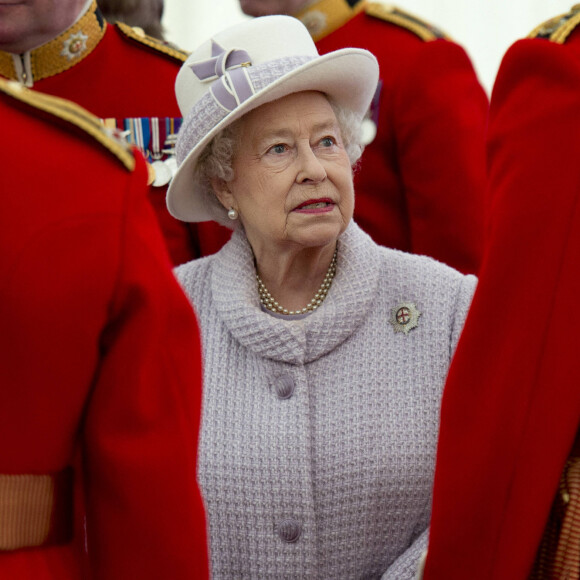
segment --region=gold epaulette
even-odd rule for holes
[[[439,39],[450,39],[444,32],[427,22],[422,20],[417,17],[394,6],[377,2],[369,2],[365,8],[366,14],[383,20],[409,30],[424,41],[428,42]]]
[[[100,119],[90,113],[82,107],[68,100],[28,89],[18,82],[0,79],[0,92],[34,109],[66,122],[78,128],[87,134],[116,157],[131,172],[135,167],[135,158],[129,145],[124,139],[118,138],[103,126]]]
[[[542,38],[558,44],[564,44],[571,33],[580,23],[580,4],[577,4],[568,12],[550,19],[537,27],[528,35],[528,38]]]
[[[125,36],[139,43],[155,50],[165,55],[169,56],[182,63],[188,58],[189,54],[185,51],[179,49],[166,42],[147,35],[140,27],[133,27],[121,22],[116,22],[115,25]]]

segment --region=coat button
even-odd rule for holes
[[[289,375],[281,375],[276,378],[274,384],[274,389],[278,398],[283,399],[287,399],[291,398],[294,392],[295,388],[295,384],[293,378]]]
[[[301,534],[301,526],[296,520],[292,519],[286,519],[281,522],[278,527],[278,534],[283,541],[289,543],[294,543],[300,538]]]

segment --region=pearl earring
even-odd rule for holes
[[[235,220],[238,218],[238,214],[237,210],[232,207],[233,208],[230,208],[227,215],[228,215],[229,219],[234,220]]]

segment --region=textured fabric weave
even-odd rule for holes
[[[271,316],[260,309],[252,252],[242,231],[238,231],[220,253],[177,268],[177,275],[196,308],[202,332],[205,372],[203,415],[198,474],[208,512],[212,574],[214,578],[280,579],[412,579],[427,537],[440,396],[451,357],[475,286],[475,277],[463,275],[431,259],[379,247],[352,222],[339,241],[337,270],[334,282],[321,308],[303,320],[285,321]],[[403,302],[414,302],[421,313],[418,326],[407,334],[395,332],[389,321],[392,309]]]

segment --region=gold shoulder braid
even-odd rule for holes
[[[528,36],[528,38],[537,38],[546,39],[558,44],[564,44],[571,33],[580,23],[580,3],[572,7],[569,12],[553,18],[543,23],[534,29]]]
[[[370,2],[365,9],[366,14],[393,24],[406,29],[410,31],[423,40],[427,42],[439,39],[449,39],[449,36],[439,29],[429,23],[394,6],[377,2]]]
[[[73,67],[89,55],[97,46],[105,34],[106,24],[98,8],[95,0],[84,15],[72,26],[57,37],[45,44],[37,48],[20,55],[12,54],[0,51],[0,75],[13,80],[18,80],[30,88],[34,82],[56,75]]]
[[[135,168],[135,159],[129,145],[125,140],[118,138],[104,127],[100,120],[80,106],[70,101],[28,89],[21,84],[14,81],[6,81],[0,78],[0,92],[35,109],[49,114],[65,121],[79,128],[86,133],[112,153],[130,172]]]
[[[310,33],[314,41],[316,42],[327,36],[341,27],[364,9],[366,5],[366,0],[320,0],[309,5],[295,15],[306,27]]]
[[[184,62],[190,54],[185,51],[181,50],[163,41],[147,35],[145,33],[141,28],[133,27],[121,22],[116,22],[115,26],[128,38],[168,56],[172,57],[180,62]]]

